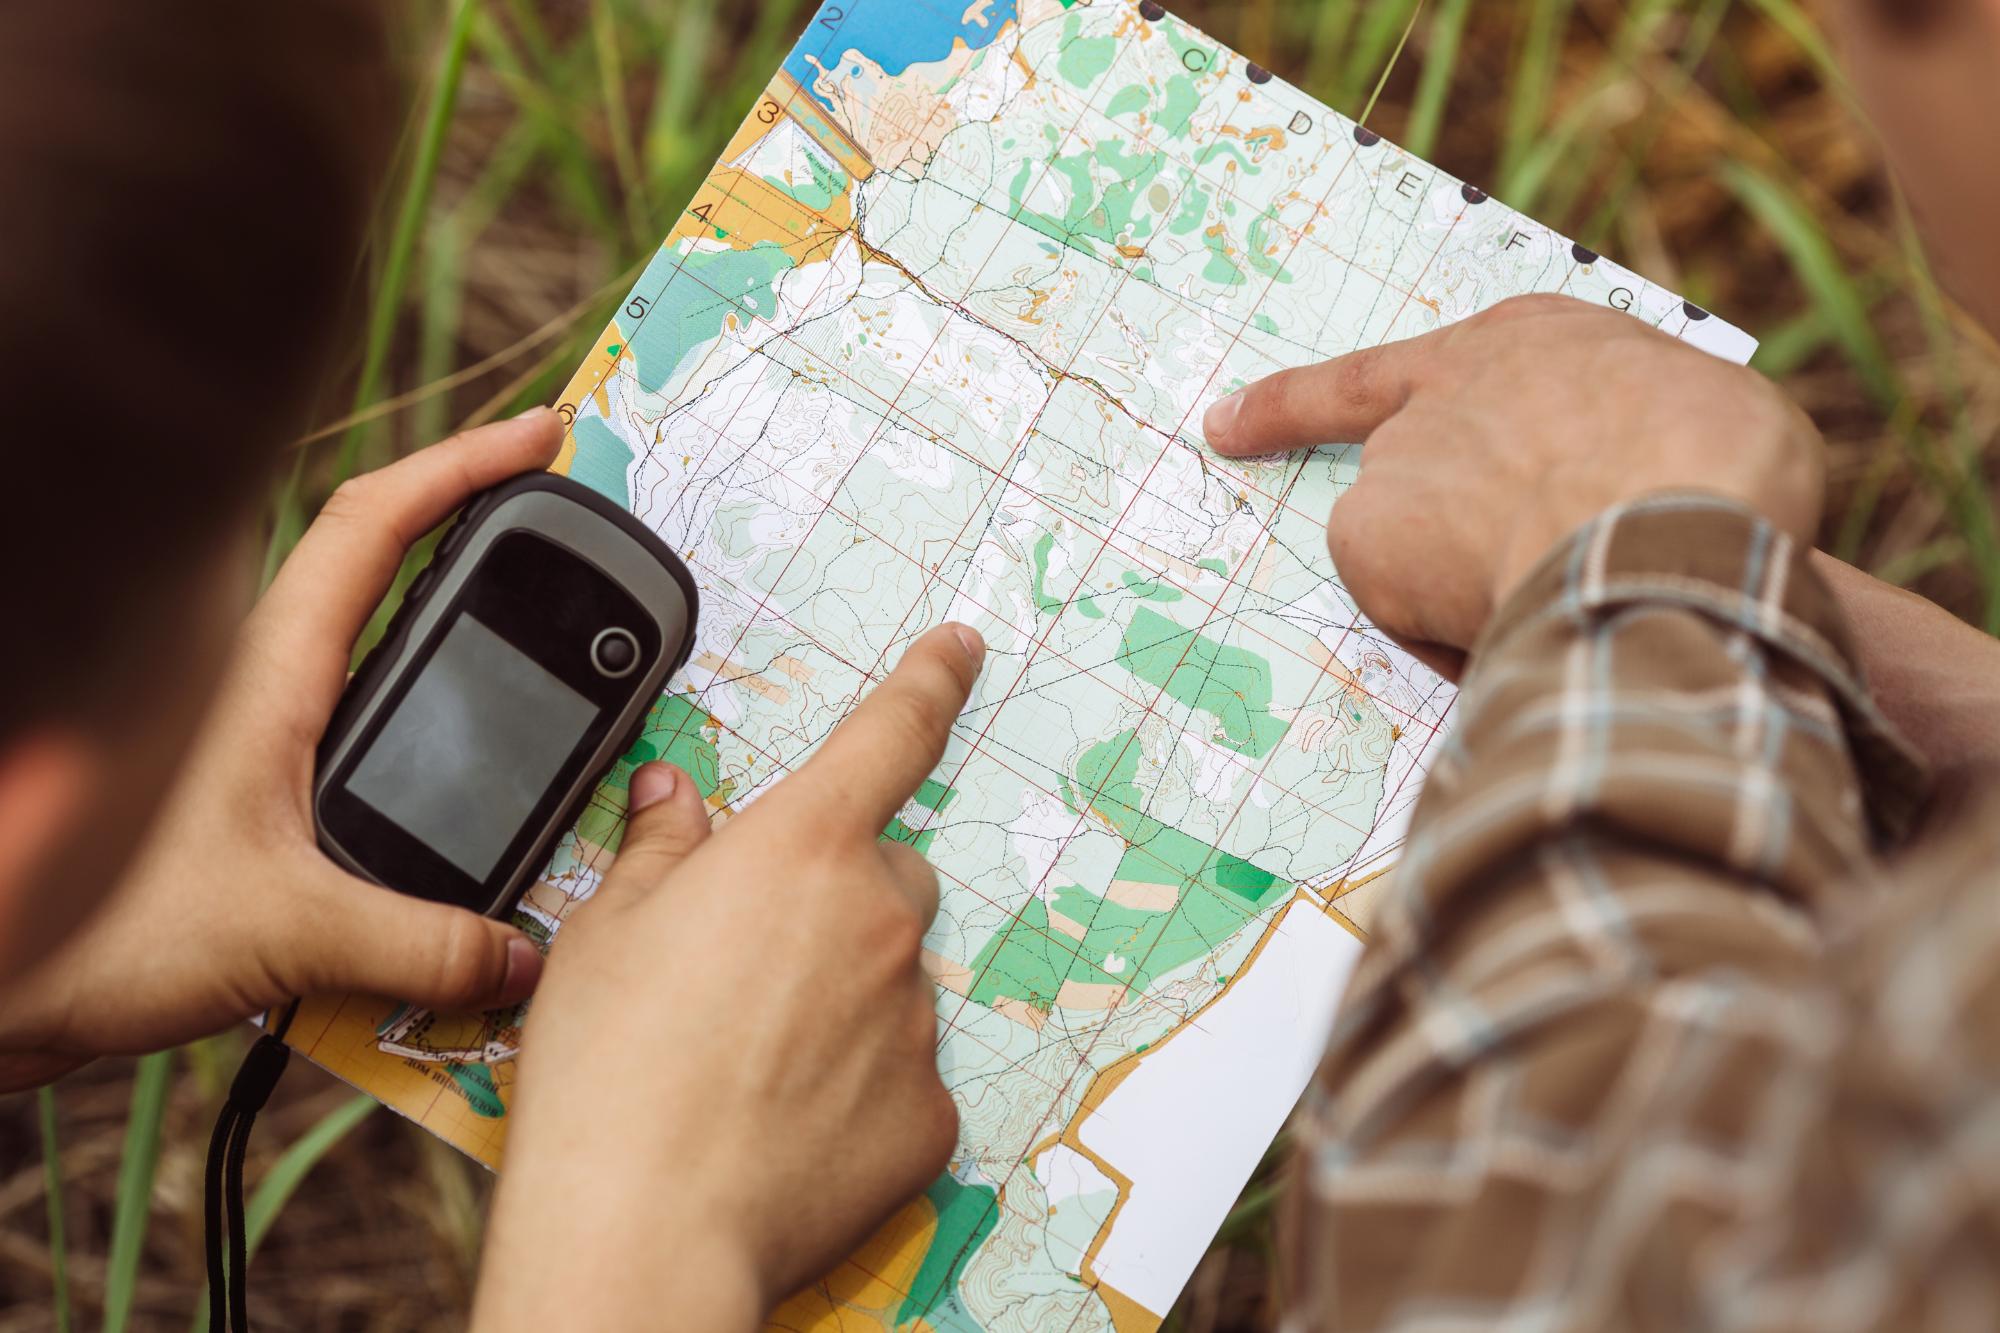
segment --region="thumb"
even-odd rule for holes
[[[304,969],[308,990],[321,992],[355,990],[444,1010],[465,1012],[510,1006],[526,999],[534,990],[543,968],[543,955],[533,941],[510,925],[459,908],[418,899],[351,878],[339,886],[342,903],[331,919],[340,923],[338,936],[322,932],[306,944],[311,960]]]
[[[652,762],[635,769],[629,785],[630,815],[616,859],[597,895],[648,892],[709,836],[708,810],[693,780],[684,771],[663,762]]]

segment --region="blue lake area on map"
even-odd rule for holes
[[[787,58],[784,69],[810,91],[823,68],[852,78],[858,71],[835,68],[850,50],[866,57],[890,77],[900,75],[912,65],[942,60],[952,52],[955,40],[976,51],[991,43],[1006,25],[1016,19],[1016,0],[995,0],[983,6],[934,5],[923,0],[893,4],[857,4],[823,7]],[[831,107],[816,91],[814,97]]]

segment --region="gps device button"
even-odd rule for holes
[[[404,601],[405,605],[421,601],[428,592],[435,581],[434,566],[428,565],[417,574],[406,591]]]
[[[598,672],[608,678],[617,679],[628,674],[638,665],[640,650],[636,637],[628,630],[617,627],[601,630],[591,644],[591,660]]]

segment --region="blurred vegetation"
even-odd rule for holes
[[[1185,0],[1172,8],[1309,91],[1515,205],[1762,337],[1757,366],[1784,385],[1824,429],[1833,488],[1823,544],[1891,581],[1914,588],[1989,630],[2000,630],[2000,555],[1993,510],[1993,443],[2000,420],[2000,354],[1937,289],[1821,35],[1791,0]],[[434,0],[396,7],[412,112],[356,296],[358,337],[272,505],[271,565],[338,479],[435,439],[552,398],[804,23],[804,0]],[[201,1305],[200,1166],[208,1129],[245,1041],[235,1032],[146,1060],[103,1062],[64,1081],[52,1096],[0,1104],[0,1330],[190,1328]],[[251,1211],[262,1249],[252,1306],[264,1327],[293,1329],[434,1329],[463,1321],[489,1181],[484,1172],[301,1062],[259,1125],[249,1176],[262,1183]],[[1170,1321],[1191,1332],[1271,1327],[1276,1151],[1247,1190]]]

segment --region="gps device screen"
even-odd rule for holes
[[[670,676],[692,653],[698,595],[692,577],[668,547],[620,506],[564,477],[528,473],[483,493],[438,541],[431,562],[415,575],[381,637],[357,667],[318,748],[312,810],[321,847],[345,868],[403,893],[504,917],[551,864],[603,778],[642,736]],[[576,843],[579,855],[595,856],[596,844]]]
[[[598,713],[597,706],[469,614],[459,616],[350,774],[345,787],[354,795],[473,878],[485,881]]]

